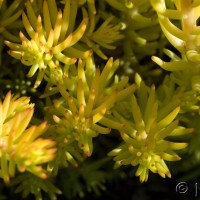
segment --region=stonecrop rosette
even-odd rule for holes
[[[33,104],[29,104],[29,97],[22,97],[12,96],[10,91],[8,92],[3,102],[0,101],[0,165],[0,177],[8,184],[10,177],[14,177],[16,169],[16,165],[19,172],[29,171],[30,172],[41,178],[47,178],[47,174],[41,165],[51,160],[55,157],[55,142],[49,139],[43,139],[38,137],[46,131],[47,127],[46,121],[38,126],[31,126],[27,128],[32,117],[33,113]]]
[[[188,133],[192,131],[191,129],[187,129],[178,125],[178,120],[175,119],[179,112],[180,107],[171,108],[163,106],[164,107],[160,106],[156,96],[155,87],[147,88],[138,76],[136,81],[139,88],[136,91],[138,101],[135,95],[132,96],[131,107],[133,122],[124,118],[117,112],[113,112],[114,117],[124,124],[124,128],[119,131],[123,140],[122,144],[120,146],[108,153],[109,156],[113,156],[116,163],[114,167],[117,168],[122,165],[126,165],[139,166],[136,172],[136,176],[139,176],[141,182],[147,181],[149,172],[150,169],[153,173],[157,173],[164,178],[165,177],[171,177],[170,172],[165,162],[166,161],[176,161],[181,159],[175,152],[175,150],[179,150],[185,148],[187,145],[187,143],[181,142],[174,142],[171,138],[178,136]]]
[[[182,56],[178,56],[170,50],[164,50],[165,54],[171,58],[171,62],[165,62],[160,58],[156,56],[152,56],[152,60],[165,70],[172,72],[171,75],[175,81],[178,85],[187,89],[193,90],[194,94],[199,98],[200,88],[200,73],[199,69],[200,57],[200,34],[200,30],[199,26],[197,22],[199,17],[200,5],[200,1],[182,0],[174,0],[172,8],[168,7],[167,1],[163,0],[151,0],[152,6],[157,13],[161,29],[168,40],[179,52]]]
[[[80,12],[80,7],[81,9],[85,8],[87,10],[89,22],[87,25],[87,28],[83,36],[80,40],[79,47],[83,49],[92,49],[94,53],[103,59],[108,59],[103,49],[107,49],[112,50],[116,48],[116,41],[118,41],[125,37],[123,35],[121,32],[122,28],[122,24],[118,21],[116,17],[110,13],[105,13],[104,11],[95,9],[98,7],[98,3],[93,0],[74,0],[72,1],[71,2],[72,6],[77,13]],[[67,4],[69,0],[64,0],[66,1],[61,1],[62,3]],[[71,26],[73,26],[75,22],[71,21],[70,22]],[[104,3],[103,0],[101,3],[105,4]],[[72,13],[72,18],[73,16],[73,11]]]
[[[101,73],[99,68],[96,68],[92,59],[88,59],[85,61],[79,59],[77,70],[77,76],[73,77],[77,79],[77,84],[71,85],[68,79],[69,78],[63,79],[63,83],[57,83],[57,87],[59,91],[63,98],[54,100],[54,106],[52,113],[54,113],[53,118],[57,124],[55,130],[62,135],[65,135],[67,142],[77,141],[79,148],[83,150],[83,151],[86,156],[90,156],[93,150],[93,146],[92,142],[93,138],[101,134],[108,134],[111,129],[103,125],[101,125],[101,121],[107,114],[111,112],[113,107],[115,103],[123,99],[132,94],[135,89],[135,85],[128,85],[128,77],[120,80],[116,75],[114,81],[112,78],[119,65],[119,60],[112,61],[114,60],[110,57]],[[51,112],[51,108],[47,111]]]
[[[62,75],[62,70],[61,63],[64,65],[70,65],[76,62],[76,56],[79,58],[86,58],[92,51],[84,51],[78,50],[72,46],[78,42],[85,32],[88,19],[86,11],[83,8],[83,19],[82,21],[75,31],[68,32],[69,18],[71,10],[70,1],[67,1],[64,8],[63,13],[60,9],[58,12],[55,1],[43,1],[43,15],[36,16],[32,7],[31,3],[28,1],[26,5],[27,13],[23,12],[22,15],[22,20],[28,36],[32,39],[28,39],[22,32],[19,33],[22,44],[18,44],[7,41],[4,43],[12,49],[8,53],[16,59],[20,59],[23,64],[31,67],[28,73],[28,77],[32,77],[38,69],[39,71],[35,85],[35,88],[39,86],[46,73],[50,74],[53,73]]]

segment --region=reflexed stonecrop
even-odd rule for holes
[[[76,75],[69,80],[69,78],[63,79],[63,83],[57,83],[58,90],[63,98],[54,100],[54,107],[52,110],[49,106],[48,112],[54,113],[53,118],[57,124],[55,130],[62,135],[65,135],[66,139],[66,142],[70,142],[77,141],[79,148],[83,150],[83,151],[86,156],[91,156],[93,149],[92,139],[101,133],[102,134],[108,134],[111,130],[103,124],[108,121],[104,120],[101,126],[101,121],[105,116],[111,112],[113,107],[115,103],[123,99],[132,94],[135,89],[135,85],[128,85],[128,76],[121,80],[117,76],[113,79],[115,71],[116,71],[119,65],[119,60],[112,61],[114,60],[110,57],[101,73],[99,68],[96,68],[94,62],[89,58],[85,61],[79,60]],[[71,84],[72,80],[74,84]]]
[[[16,59],[20,59],[23,64],[31,67],[28,73],[28,77],[31,77],[39,70],[35,84],[35,88],[39,86],[43,78],[53,74],[61,79],[63,74],[64,66],[68,66],[75,63],[78,58],[85,59],[92,54],[92,50],[103,59],[107,59],[107,57],[100,48],[101,47],[109,49],[114,49],[115,47],[113,43],[117,40],[124,38],[120,32],[121,28],[121,24],[111,23],[114,18],[112,15],[107,19],[97,28],[98,17],[96,15],[95,5],[94,1],[88,1],[86,5],[88,4],[88,13],[87,10],[87,6],[83,7],[79,9],[79,0],[66,0],[63,10],[57,8],[56,1],[54,0],[43,1],[42,9],[37,8],[38,12],[34,10],[35,6],[37,7],[36,1],[31,2],[27,0],[26,9],[22,14],[22,21],[27,33],[28,34],[20,32],[20,38],[22,44],[13,43],[9,41],[5,41],[5,44],[11,49],[8,53]],[[78,26],[77,20],[79,12],[82,12],[82,20]],[[47,80],[54,84],[57,80]]]
[[[104,10],[97,10],[96,8],[98,4],[98,2],[94,0],[74,0],[72,1],[71,2],[72,6],[77,13],[82,9],[86,9],[88,14],[89,23],[87,24],[87,28],[83,36],[80,40],[79,47],[83,49],[92,49],[94,53],[103,59],[109,59],[104,51],[104,49],[106,49],[112,50],[116,49],[117,43],[116,42],[120,41],[124,36],[121,32],[121,31],[123,27],[121,23],[112,13],[108,12],[109,13],[102,11]],[[64,0],[66,1],[62,1],[63,3],[67,4],[69,0]],[[70,22],[71,26],[73,26],[75,22],[71,21]],[[101,1],[101,6],[103,7],[105,6],[102,6],[105,2]]]
[[[114,161],[116,162],[114,167],[117,168],[122,165],[126,165],[139,166],[136,172],[136,176],[139,176],[141,182],[147,181],[149,172],[150,169],[153,173],[157,173],[164,178],[166,177],[171,177],[170,172],[165,162],[166,161],[176,161],[181,159],[174,150],[180,150],[186,147],[188,143],[180,142],[174,142],[173,139],[177,137],[191,132],[193,129],[188,129],[178,125],[178,121],[176,118],[179,112],[180,108],[178,107],[169,107],[160,105],[160,103],[157,99],[154,85],[150,88],[145,85],[137,75],[136,81],[138,86],[136,91],[136,95],[133,95],[131,101],[130,106],[132,113],[132,122],[126,119],[116,111],[112,113],[118,121],[124,124],[124,128],[120,132],[123,141],[121,145],[115,149],[111,151],[108,155],[114,157]]]
[[[20,59],[23,64],[31,67],[28,73],[28,76],[31,77],[35,74],[38,69],[39,71],[35,85],[35,88],[39,86],[46,73],[51,74],[58,74],[62,77],[62,65],[68,65],[72,64],[76,62],[76,57],[81,58],[86,58],[92,51],[84,51],[78,50],[72,46],[78,42],[85,32],[88,19],[86,11],[83,8],[83,19],[79,26],[74,30],[72,29],[69,33],[68,27],[70,23],[69,15],[72,11],[72,7],[70,5],[70,1],[66,2],[63,12],[57,9],[55,0],[51,1],[43,1],[43,15],[36,16],[31,3],[28,0],[26,4],[27,15],[24,11],[22,14],[22,20],[27,33],[28,37],[20,31],[20,37],[22,44],[13,43],[9,41],[5,41],[5,44],[10,47],[11,50],[8,53],[16,59]]]
[[[45,122],[38,126],[31,126],[27,128],[32,117],[34,109],[33,104],[29,104],[30,99],[27,97],[22,97],[12,96],[10,91],[8,92],[3,102],[0,101],[0,151],[0,176],[7,184],[11,177],[15,176],[16,166],[19,172],[29,171],[30,172],[41,178],[47,178],[47,174],[41,165],[53,159],[55,155],[56,150],[55,146],[55,142],[49,139],[42,139],[40,136],[45,132],[47,128],[47,124]]]
[[[172,51],[168,50],[164,50],[164,53],[172,60],[169,62],[165,62],[160,58],[156,56],[152,56],[152,60],[165,70],[173,72],[171,75],[176,84],[182,87],[193,91],[195,95],[199,98],[200,88],[199,73],[200,53],[199,49],[200,45],[200,34],[198,20],[199,19],[200,3],[199,1],[183,0],[176,0],[171,3],[173,5],[170,7],[166,0],[151,0],[152,6],[157,13],[161,29],[168,40],[178,52],[178,56]]]

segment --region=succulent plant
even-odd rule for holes
[[[157,173],[164,178],[167,176],[171,177],[170,172],[165,162],[166,161],[176,161],[181,158],[173,151],[182,149],[186,147],[188,143],[173,142],[172,137],[179,135],[183,135],[193,130],[187,129],[178,125],[178,120],[174,120],[179,112],[180,107],[170,108],[167,109],[159,105],[155,92],[155,87],[148,88],[141,80],[141,79],[137,74],[136,81],[138,85],[138,89],[136,91],[138,103],[135,95],[133,95],[130,103],[131,107],[133,122],[124,118],[118,113],[114,111],[114,116],[122,123],[125,125],[123,129],[120,132],[122,138],[124,142],[117,148],[112,150],[108,155],[110,156],[114,156],[115,168],[117,168],[122,165],[126,165],[139,166],[136,172],[136,176],[139,176],[141,182],[147,181],[148,177],[149,170],[153,172],[153,173]]]
[[[83,198],[85,190],[92,191],[99,195],[99,191],[105,190],[104,182],[112,180],[116,177],[124,177],[124,165],[128,165],[141,182],[147,182],[150,171],[164,177],[173,177],[173,173],[186,171],[200,163],[198,142],[199,128],[200,73],[199,66],[200,59],[199,36],[199,19],[200,1],[182,0],[77,0],[0,0],[0,89],[0,166],[0,177],[11,189],[21,193],[26,198],[29,194],[33,194],[37,200],[41,200],[47,193],[52,200],[62,193],[68,199],[78,195]],[[183,169],[175,168],[169,161],[176,161],[183,164]],[[114,168],[119,168],[117,172],[110,166],[113,164],[112,157],[114,161]],[[191,167],[186,163],[192,159]],[[198,170],[194,173],[200,174]]]
[[[94,70],[94,64],[90,58],[85,62],[80,59],[78,63],[77,74],[75,85],[69,85],[66,83],[70,83],[68,79],[63,80],[64,84],[58,82],[57,84],[58,90],[62,96],[60,100],[56,99],[54,102],[54,106],[53,111],[50,106],[47,112],[55,113],[53,116],[54,121],[57,123],[56,128],[57,132],[65,135],[66,143],[70,142],[77,141],[79,148],[84,150],[83,151],[86,156],[91,156],[93,149],[92,139],[100,134],[108,134],[111,129],[101,125],[101,121],[104,117],[108,113],[112,112],[112,108],[115,104],[117,102],[131,94],[135,90],[135,85],[127,86],[127,77],[120,81],[116,78],[112,84],[111,79],[119,64],[118,60],[114,61],[111,57],[107,62],[101,73],[99,69]],[[70,91],[70,87],[74,87],[72,91]],[[73,94],[74,90],[78,93]],[[73,79],[69,80],[72,81]]]
[[[29,98],[25,97],[18,98],[17,96],[12,97],[10,92],[8,92],[3,102],[4,103],[0,102],[0,112],[1,110],[0,127],[1,127],[0,140],[1,145],[0,148],[1,168],[0,175],[7,184],[11,177],[15,176],[16,166],[20,172],[29,171],[34,174],[42,178],[47,178],[46,171],[42,169],[41,164],[48,162],[54,158],[56,149],[55,147],[55,143],[49,139],[43,139],[38,137],[47,129],[47,125],[45,122],[38,126],[32,126],[28,128],[27,127],[32,117],[33,113],[33,104],[29,104]]]

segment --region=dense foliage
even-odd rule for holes
[[[17,192],[24,198],[47,199],[71,199],[78,196],[83,198],[87,192],[99,195],[104,191],[111,189],[108,185],[128,179],[138,181],[134,176],[138,177],[141,183],[154,181],[152,175],[170,178],[181,173],[186,175],[184,180],[190,180],[200,175],[198,168],[200,161],[200,129],[199,125],[200,75],[200,28],[198,24],[200,9],[200,0],[55,0],[0,0],[0,135],[0,174],[2,188],[12,193]],[[5,192],[0,198],[10,198]]]

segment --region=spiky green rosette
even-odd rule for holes
[[[110,22],[113,18],[106,19],[104,23],[97,29],[95,29],[95,22],[94,20],[96,16],[94,11],[95,7],[92,3],[88,3],[89,9],[89,14],[83,7],[82,12],[83,19],[79,26],[75,29],[76,25],[76,16],[78,8],[78,3],[76,0],[72,1],[66,1],[63,11],[57,9],[56,1],[43,1],[43,12],[37,17],[33,9],[32,4],[28,1],[26,5],[27,14],[22,13],[22,20],[27,33],[28,33],[28,38],[20,31],[20,39],[23,44],[18,44],[7,41],[4,43],[12,49],[8,53],[16,59],[20,59],[23,64],[31,67],[27,75],[31,77],[39,70],[34,88],[38,87],[43,79],[47,76],[54,75],[61,79],[64,67],[75,63],[77,58],[85,59],[92,54],[91,48],[100,56],[105,59],[107,58],[100,49],[99,44],[105,48],[111,49],[115,48],[111,43],[122,38],[119,32],[120,28],[120,25],[112,25]],[[48,80],[52,83],[55,83],[56,80]],[[88,19],[90,19],[90,23],[88,26]]]
[[[47,128],[47,124],[45,122],[38,126],[32,126],[28,128],[27,127],[32,117],[33,113],[33,104],[29,104],[29,98],[25,97],[18,98],[17,96],[12,97],[10,92],[8,92],[3,102],[0,101],[0,159],[0,175],[4,180],[5,182],[9,182],[10,178],[14,176],[16,171],[15,166],[21,172],[28,171],[32,173],[41,178],[47,178],[46,170],[42,169],[41,165],[51,160],[55,157],[55,153],[56,149],[54,148],[55,144],[52,140],[39,138],[40,134],[41,136]]]
[[[199,27],[197,24],[197,20],[199,17],[199,11],[200,5],[199,1],[182,0],[178,0],[174,1],[174,9],[169,9],[164,1],[151,0],[151,3],[158,15],[160,25],[164,34],[169,41],[179,52],[181,56],[177,56],[176,54],[169,50],[164,50],[167,56],[171,57],[171,62],[166,62],[159,58],[153,55],[152,60],[164,69],[173,72],[171,76],[175,82],[177,84],[181,87],[186,89],[186,91],[191,90],[195,93],[199,101],[199,93],[200,91],[199,86],[200,84],[199,79],[200,75],[199,66],[200,59],[199,46],[200,46],[199,41]],[[176,23],[174,22],[176,19]]]
[[[172,139],[174,136],[181,135],[191,132],[191,129],[187,129],[178,125],[178,120],[176,120],[177,115],[180,109],[179,107],[172,108],[170,109],[165,107],[159,106],[154,87],[148,88],[141,80],[137,75],[136,81],[139,88],[136,91],[136,95],[133,95],[130,104],[132,115],[133,121],[128,120],[121,115],[117,112],[113,112],[115,118],[125,125],[123,129],[120,132],[121,136],[124,141],[119,147],[111,151],[108,155],[114,157],[115,164],[115,168],[125,165],[139,166],[136,172],[136,176],[139,176],[141,182],[147,181],[149,172],[150,169],[153,173],[157,173],[164,178],[165,176],[171,177],[170,172],[165,162],[166,161],[175,161],[180,160],[180,157],[176,154],[174,150],[179,150],[185,148],[187,145],[187,143],[177,142],[173,142]]]
[[[9,54],[17,59],[20,59],[22,63],[26,65],[31,67],[28,74],[29,77],[33,76],[39,68],[36,82],[34,87],[38,87],[46,74],[53,74],[60,75],[62,70],[60,62],[65,65],[69,65],[75,63],[76,58],[68,56],[62,52],[67,49],[69,53],[73,50],[69,48],[71,47],[81,38],[83,34],[86,29],[86,25],[88,20],[85,14],[83,20],[77,29],[77,30],[72,33],[68,33],[67,25],[69,22],[69,13],[70,7],[69,3],[66,3],[63,14],[61,10],[57,11],[57,7],[54,8],[49,1],[44,1],[43,6],[43,19],[40,15],[36,17],[30,2],[27,2],[26,9],[27,7],[27,15],[23,11],[22,17],[23,23],[28,34],[31,39],[30,41],[21,31],[20,34],[20,38],[23,44],[16,44],[8,41],[4,42],[12,49],[9,52]],[[90,52],[86,53],[82,52],[81,57],[87,57]],[[51,13],[54,17],[52,19]],[[73,54],[76,56],[76,53]],[[57,13],[57,15],[54,14]]]
[[[79,148],[83,150],[83,151],[86,156],[90,156],[93,150],[92,139],[99,134],[107,134],[110,132],[110,128],[105,127],[101,125],[101,120],[106,114],[111,112],[115,102],[119,101],[131,94],[134,90],[135,86],[133,85],[128,86],[128,77],[121,80],[116,76],[113,84],[111,81],[114,73],[117,69],[119,64],[118,60],[114,61],[110,58],[100,74],[100,68],[95,69],[92,59],[88,59],[87,61],[79,60],[78,64],[76,82],[73,83],[75,85],[67,84],[71,82],[66,78],[66,83],[64,79],[64,84],[57,83],[58,89],[63,98],[54,101],[54,108],[49,107],[48,112],[54,113],[53,118],[57,124],[55,129],[62,137],[65,136],[66,144],[75,141],[77,141]]]
[[[83,36],[80,40],[78,47],[83,49],[87,48],[92,49],[94,53],[103,59],[108,59],[108,57],[104,51],[106,49],[110,50],[114,50],[116,47],[116,42],[121,40],[125,36],[121,33],[122,27],[121,23],[118,23],[117,18],[111,13],[109,13],[105,15],[104,14],[101,10],[97,10],[96,7],[98,5],[97,1],[93,0],[73,0],[71,2],[74,9],[74,11],[78,13],[80,10],[79,6],[81,5],[81,9],[86,9],[88,14],[89,22],[87,25],[87,28]],[[63,1],[66,5],[69,1]],[[76,22],[69,22],[73,24]],[[102,0],[101,3],[105,3]]]

